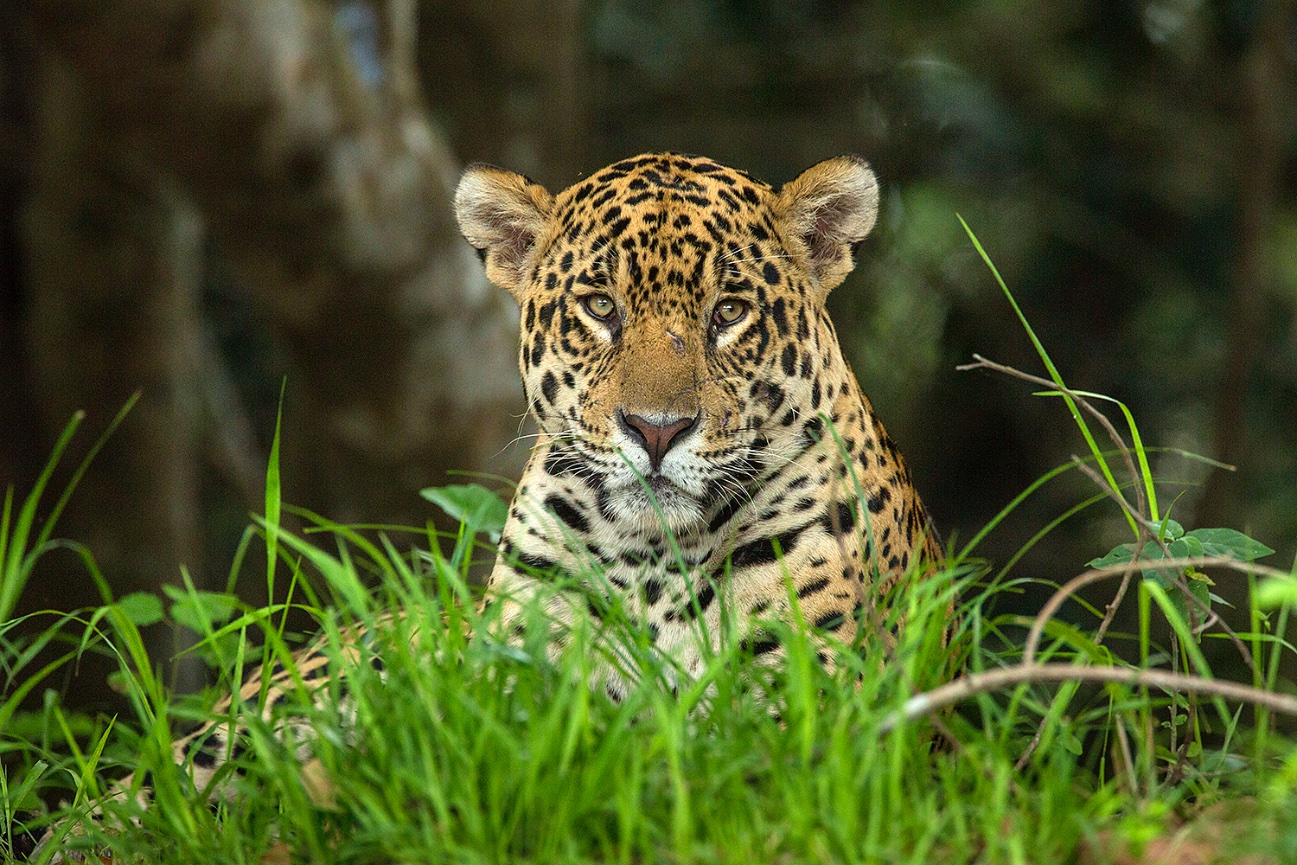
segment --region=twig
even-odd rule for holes
[[[1124,720],[1119,714],[1115,720],[1115,726],[1119,749],[1132,795],[1137,795],[1139,790],[1138,778],[1135,771],[1135,766],[1127,732],[1126,733]]]
[[[1107,630],[1111,625],[1129,587],[1135,571],[1133,562],[1124,575],[1121,583],[1116,593],[1105,609],[1105,614],[1098,627],[1093,638],[1096,645],[1101,644]]]
[[[1094,469],[1089,466],[1074,453],[1071,458],[1076,468],[1092,481],[1121,508],[1130,516],[1134,518],[1140,530],[1146,533],[1148,537],[1158,541],[1165,550],[1165,545],[1154,531],[1147,517],[1133,506],[1116,490],[1109,485]],[[1142,548],[1144,538],[1142,534],[1139,539]]]
[[[1015,763],[1014,768],[1014,772],[1021,772],[1028,762],[1043,739],[1043,735],[1047,726],[1048,714],[1042,717],[1037,726],[1032,738]]]
[[[1160,688],[1173,692],[1202,693],[1261,706],[1277,713],[1297,717],[1297,698],[1264,690],[1232,681],[1211,679],[1156,669],[1138,669],[1119,667],[1082,667],[1062,663],[1024,664],[963,676],[932,690],[911,697],[902,709],[890,713],[879,727],[884,735],[903,723],[956,704],[976,694],[996,691],[1026,683],[1101,682]]]
[[[1136,498],[1135,514],[1141,514],[1146,508],[1143,488],[1138,482],[1140,475],[1131,457],[1129,448],[1124,439],[1105,415],[1091,404],[1089,400],[1074,391],[1051,380],[1032,375],[1008,366],[991,361],[974,352],[973,356],[975,363],[956,366],[957,371],[965,371],[981,368],[985,368],[1027,381],[1066,395],[1087,411],[1104,429],[1121,454],[1130,475],[1134,480],[1133,487]],[[1108,487],[1106,482],[1100,486]],[[1145,522],[1141,516],[1140,523]]]

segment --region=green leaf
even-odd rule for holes
[[[1248,562],[1272,554],[1274,550],[1238,531],[1227,528],[1194,529],[1187,535],[1200,542],[1205,556],[1228,556],[1241,561]]]
[[[1128,543],[1117,546],[1104,556],[1090,560],[1086,566],[1092,569],[1096,569],[1115,566],[1130,562],[1134,551],[1134,545]]]
[[[498,495],[478,484],[467,484],[428,488],[421,491],[421,496],[439,507],[451,517],[458,520],[474,532],[485,532],[497,541],[508,516],[508,507]]]
[[[1174,540],[1180,538],[1185,534],[1183,526],[1175,520],[1169,518],[1163,521],[1155,521],[1150,523],[1150,526],[1157,532],[1158,536],[1164,540]]]
[[[206,634],[229,619],[238,606],[238,599],[232,595],[196,590],[192,591],[165,583],[162,590],[174,601],[170,609],[171,615],[176,622],[202,634]]]
[[[125,616],[138,627],[145,627],[162,621],[164,613],[161,601],[155,594],[147,592],[135,592],[122,597],[117,603]]]
[[[1172,541],[1168,545],[1168,549],[1172,558],[1185,558],[1200,557],[1204,555],[1204,546],[1198,538],[1190,536],[1185,536]],[[1154,547],[1160,557],[1161,550]],[[1153,558],[1150,554],[1148,557]]]
[[[1125,564],[1131,561],[1134,548],[1134,544],[1121,544],[1103,557],[1089,561],[1088,567],[1094,568],[1109,567]],[[1142,567],[1141,572],[1146,579],[1151,579],[1164,588],[1169,588],[1176,576],[1176,572],[1168,570],[1160,570],[1150,567]],[[1165,558],[1161,548],[1154,540],[1145,544],[1140,554],[1141,562],[1154,562]]]

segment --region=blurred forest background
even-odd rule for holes
[[[954,371],[974,353],[1039,373],[1032,347],[955,219],[961,213],[980,236],[1071,386],[1126,400],[1148,441],[1238,465],[1231,474],[1167,453],[1156,464],[1181,523],[1242,529],[1280,551],[1268,561],[1284,568],[1297,552],[1297,3],[1292,0],[944,0],[927,4],[833,0],[549,0],[27,0],[0,5],[0,485],[26,492],[72,411],[86,409],[83,450],[136,389],[143,399],[94,464],[59,532],[87,543],[120,593],[178,579],[182,563],[201,585],[221,590],[248,512],[257,511],[282,376],[287,376],[283,445],[285,499],[339,520],[423,525],[431,513],[416,491],[458,469],[514,476],[521,466],[515,311],[504,293],[489,286],[454,226],[449,198],[460,166],[482,159],[525,172],[554,190],[619,157],[659,148],[703,153],[779,184],[820,158],[856,151],[872,161],[886,190],[878,231],[861,249],[857,271],[830,299],[845,347],[947,537],[966,539],[1035,478],[1084,449],[1062,406],[1012,379]],[[1062,581],[1127,537],[1117,510],[1105,502],[1065,521],[1022,560],[1016,573]],[[1096,490],[1074,471],[1037,494],[979,549],[1002,563],[1038,529]],[[28,609],[93,602],[98,596],[71,555],[49,559],[25,599]],[[1221,595],[1240,597],[1222,576]]]

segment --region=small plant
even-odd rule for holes
[[[1193,563],[1221,559],[1248,563],[1272,554],[1274,550],[1238,531],[1227,528],[1196,529],[1186,532],[1181,524],[1172,519],[1148,521],[1147,528],[1156,535],[1140,547],[1133,543],[1121,544],[1104,556],[1091,560],[1086,567],[1097,569],[1119,566],[1143,564],[1142,574],[1165,593],[1181,619],[1195,626],[1205,621],[1211,614],[1214,597],[1208,589],[1215,583]],[[1159,568],[1155,563],[1181,559],[1185,565]],[[1187,589],[1188,595],[1180,593],[1181,587]]]

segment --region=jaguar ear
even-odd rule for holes
[[[827,160],[814,165],[786,184],[778,194],[776,205],[786,236],[801,244],[811,273],[824,293],[837,286],[853,268],[853,248],[867,236],[875,224],[879,207],[879,188],[875,175],[862,157],[848,155]]]
[[[469,166],[460,180],[455,197],[456,216],[462,233],[483,259],[488,279],[518,297],[526,288],[535,266],[539,242],[548,227],[553,201],[551,195],[540,185],[522,175],[481,163]]]

